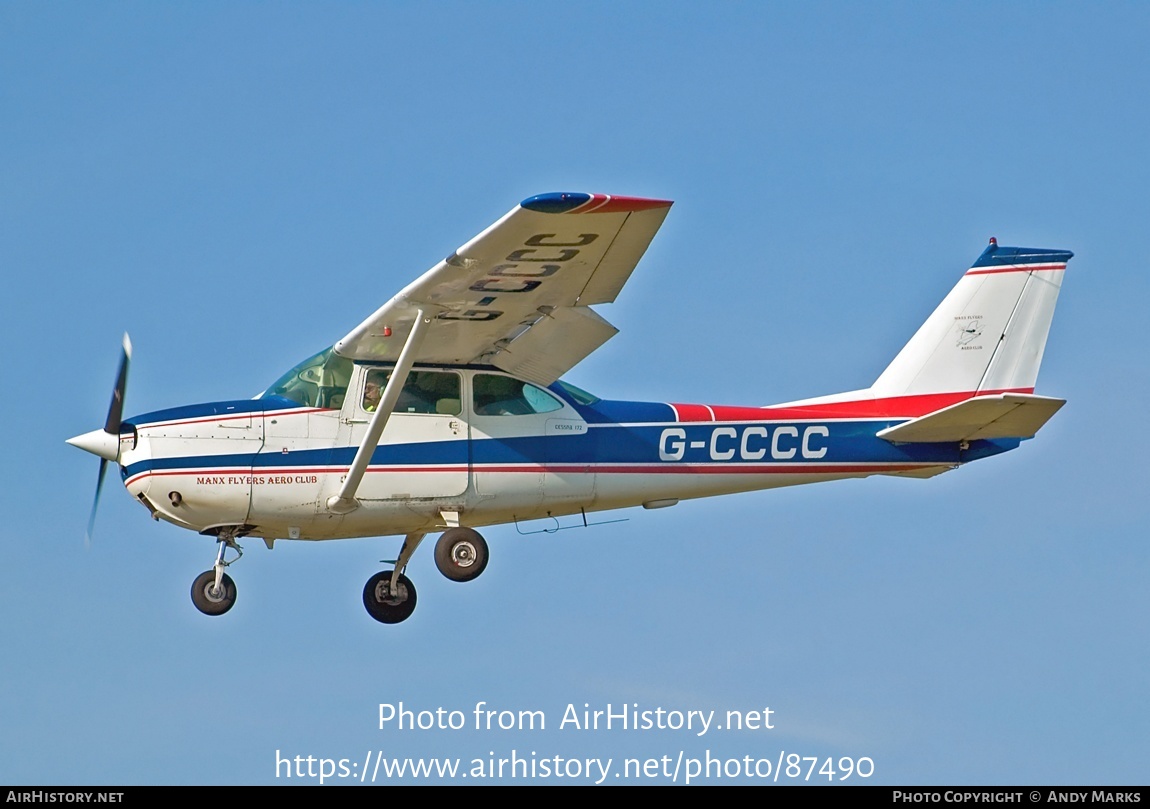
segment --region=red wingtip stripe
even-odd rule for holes
[[[593,194],[591,200],[569,212],[574,214],[630,212],[670,207],[674,201],[634,197]]]

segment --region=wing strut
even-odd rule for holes
[[[355,494],[411,370],[418,349],[431,319],[420,309],[379,402],[362,443],[357,452],[339,493],[328,499],[327,506],[333,513],[342,514],[350,513],[358,507]]]

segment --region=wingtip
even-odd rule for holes
[[[122,343],[123,349],[126,356],[130,358],[132,351],[132,344],[129,335],[126,331],[123,336]]]
[[[572,213],[576,214],[629,212],[670,207],[674,202],[669,200],[601,194],[590,194],[579,192],[554,192],[533,196],[519,203],[524,209],[542,213]]]

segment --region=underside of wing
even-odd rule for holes
[[[1002,394],[998,395],[975,397],[879,432],[877,436],[891,442],[904,443],[932,443],[1003,438],[1030,438],[1065,404],[1065,400],[1028,394]]]
[[[529,198],[408,286],[336,344],[335,352],[355,360],[395,362],[417,316],[429,321],[415,360],[422,363],[489,364],[541,384],[549,384],[618,332],[589,306],[613,301],[642,256],[670,209],[670,201],[576,193],[553,193]]]

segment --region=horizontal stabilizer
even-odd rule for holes
[[[879,438],[898,443],[938,443],[1003,438],[1030,438],[1065,404],[1065,400],[1028,394],[1002,394],[972,398],[876,433]]]

